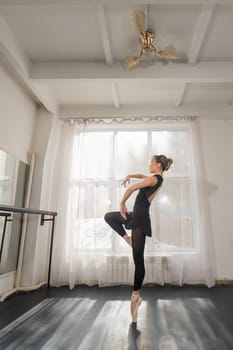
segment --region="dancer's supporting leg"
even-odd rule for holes
[[[144,233],[142,231],[139,227],[133,230],[132,231],[132,239],[133,257],[135,266],[134,281],[134,285],[131,300],[131,310],[132,320],[133,322],[137,322],[137,314],[138,308],[142,301],[142,299],[140,295],[140,290],[144,279],[145,273],[144,259],[145,237]]]
[[[105,220],[113,229],[115,231],[131,246],[132,246],[131,237],[126,232],[123,226],[123,225],[126,221],[121,215],[119,211],[112,211],[114,212],[109,212],[105,214],[104,218]]]

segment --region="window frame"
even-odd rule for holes
[[[200,250],[200,245],[199,230],[197,222],[197,217],[198,213],[197,206],[197,202],[196,185],[194,180],[195,174],[194,164],[193,147],[190,128],[191,128],[190,122],[182,122],[182,124],[174,124],[163,122],[161,124],[155,123],[128,125],[117,125],[113,124],[107,125],[88,125],[79,133],[92,133],[90,132],[98,133],[111,132],[113,133],[112,152],[116,156],[115,147],[116,144],[115,139],[118,132],[128,132],[132,131],[147,132],[148,142],[147,152],[148,158],[150,157],[152,148],[152,133],[158,131],[182,131],[187,132],[188,136],[187,138],[190,156],[189,172],[183,178],[189,179],[190,183],[190,199],[192,223],[193,241],[194,242],[193,247],[187,248],[181,247],[177,247],[174,249],[165,250],[160,248],[153,248],[153,251],[145,250],[145,256],[151,256],[163,254],[169,255],[182,254],[197,254]],[[123,240],[122,243],[116,235],[112,234],[112,248],[81,248],[82,253],[89,253],[95,249],[95,252],[104,253],[111,252],[112,250],[116,251],[115,255],[130,255],[131,253]],[[95,180],[91,179],[92,183],[96,184],[113,182],[114,189],[119,185],[119,179],[114,178],[115,166],[115,158],[112,165],[112,172],[109,179],[97,179]],[[181,175],[177,177],[177,175],[168,173],[166,175],[167,178],[182,178]],[[113,207],[117,208],[117,197],[114,193]],[[152,243],[154,247],[153,241],[156,237],[152,237]],[[147,243],[151,245],[151,241]]]

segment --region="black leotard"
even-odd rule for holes
[[[159,175],[154,175],[157,179],[157,184],[151,187],[145,187],[140,189],[136,197],[135,202],[133,209],[133,212],[129,213],[127,216],[127,220],[125,224],[125,227],[129,229],[134,229],[138,227],[140,227],[145,235],[148,236],[152,236],[151,224],[149,211],[150,205],[149,197],[156,191],[157,191],[162,184],[163,180],[163,177]]]

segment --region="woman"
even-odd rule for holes
[[[133,322],[137,322],[137,310],[142,301],[140,294],[140,290],[142,285],[145,274],[144,259],[145,238],[152,235],[149,211],[151,202],[155,196],[163,181],[163,171],[167,171],[173,162],[173,160],[163,155],[155,155],[151,157],[150,172],[154,175],[150,176],[146,176],[141,174],[133,174],[126,177],[122,183],[125,187],[130,182],[130,178],[138,178],[143,180],[129,187],[124,194],[120,204],[120,211],[110,212],[105,214],[105,221],[133,248],[133,257],[135,266],[134,283],[131,301],[131,313]],[[132,193],[137,190],[139,190],[134,205],[133,212],[128,212],[128,210],[125,203]],[[126,233],[125,228],[133,230],[131,236]]]

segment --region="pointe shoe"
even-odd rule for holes
[[[134,294],[131,298],[131,310],[132,322],[135,323],[137,322],[138,308],[140,305],[142,301],[142,298],[139,296],[134,296]]]
[[[131,248],[132,246],[132,240],[131,236],[126,235],[122,237],[124,238],[124,239]]]

